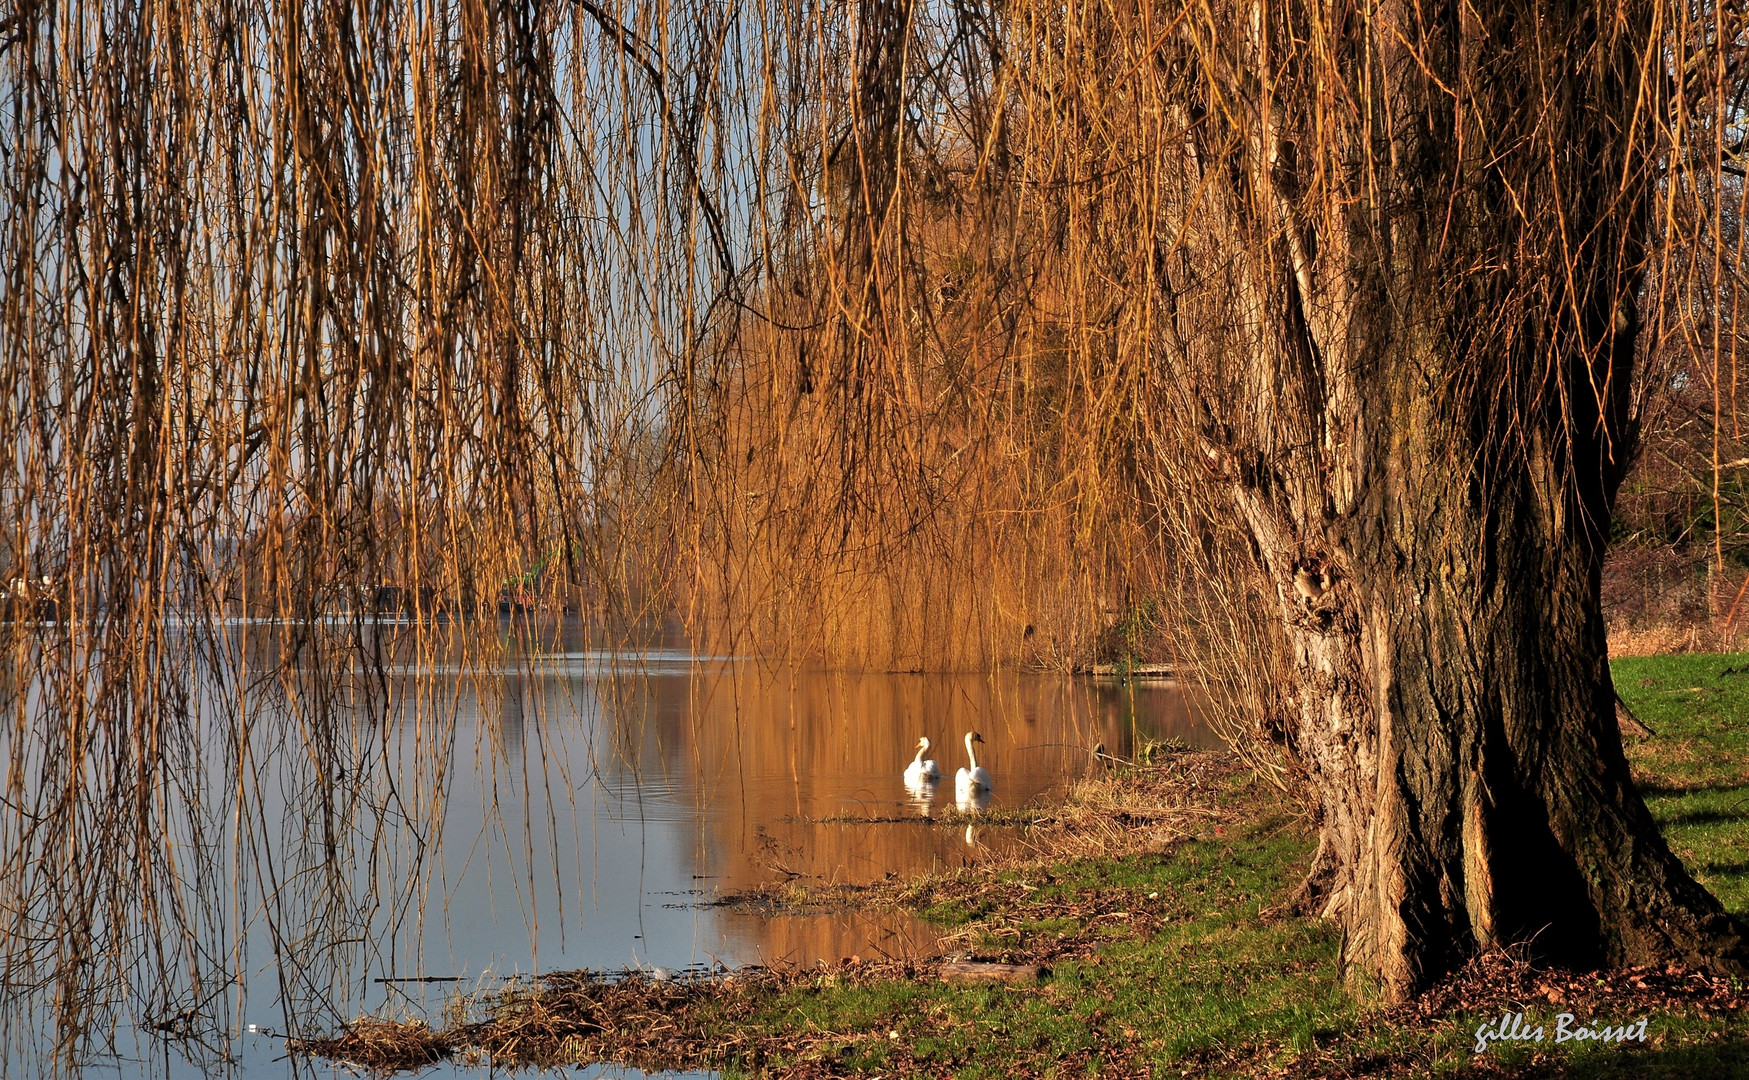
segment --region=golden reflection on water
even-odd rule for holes
[[[690,792],[696,814],[693,872],[720,894],[787,882],[852,884],[972,865],[1011,848],[1018,839],[1013,827],[941,824],[937,819],[957,808],[953,773],[966,763],[963,735],[974,730],[982,735],[978,761],[992,776],[992,790],[977,809],[1019,807],[1060,796],[1070,782],[1099,768],[1091,750],[1102,743],[1108,755],[1130,757],[1138,738],[1208,741],[1185,696],[1171,686],[1101,684],[1086,679],[1013,675],[907,675],[774,671],[747,662],[700,667],[690,678],[649,678],[641,709],[617,709],[617,726],[654,723],[661,757],[639,761],[644,770],[661,769]],[[900,916],[771,918],[727,911],[722,917],[743,955],[808,962],[815,957],[928,952],[936,938],[925,924]],[[902,777],[920,735],[929,737],[943,774],[938,784],[908,789]],[[633,741],[651,749],[649,731]]]

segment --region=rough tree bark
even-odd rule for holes
[[[1662,102],[1651,4],[1387,2],[1346,7],[1243,3],[1217,7],[1162,69],[1183,81],[1184,158],[1175,182],[1181,244],[1159,259],[1169,310],[1161,362],[1182,394],[1174,422],[1195,429],[1210,472],[1238,508],[1276,593],[1295,663],[1288,737],[1318,796],[1321,842],[1303,899],[1342,925],[1347,970],[1393,999],[1412,994],[1489,944],[1526,943],[1541,959],[1583,966],[1672,961],[1742,970],[1742,931],[1668,850],[1631,781],[1618,730],[1598,588],[1612,502],[1634,442],[1629,390],[1643,317],[1638,308],[1653,189],[1647,118]]]

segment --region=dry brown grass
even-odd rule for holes
[[[1639,628],[1611,628],[1608,635],[1609,652],[1612,657],[1654,656],[1674,653],[1721,652],[1737,652],[1749,650],[1749,628],[1740,617],[1727,633],[1722,619],[1684,625],[1668,625]]]
[[[288,1040],[288,1048],[294,1051],[348,1062],[378,1073],[416,1070],[436,1063],[449,1056],[454,1046],[452,1037],[446,1032],[435,1032],[422,1020],[399,1020],[363,1017],[348,1024],[335,1036]]]
[[[922,970],[908,962],[857,960],[808,968],[743,969],[715,978],[655,980],[641,975],[602,975],[586,972],[559,973],[517,983],[453,1003],[454,1011],[482,1013],[485,1019],[460,1022],[435,1034],[420,1021],[357,1020],[336,1037],[295,1040],[288,1047],[297,1053],[357,1065],[378,1073],[415,1070],[448,1057],[467,1065],[489,1063],[498,1068],[551,1068],[600,1062],[635,1067],[654,1072],[677,1068],[708,1069],[733,1060],[756,1064],[766,1046],[757,1030],[736,1028],[773,997],[789,989],[814,986],[852,986],[921,976]],[[809,1036],[784,1038],[785,1051],[806,1053]],[[820,1031],[811,1040],[823,1047],[841,1040],[842,1036]]]

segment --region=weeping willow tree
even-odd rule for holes
[[[1676,960],[1742,970],[1742,931],[1667,849],[1634,787],[1620,746],[1598,589],[1614,496],[1634,458],[1644,396],[1659,385],[1659,342],[1704,343],[1720,395],[1736,349],[1724,312],[1742,269],[1741,213],[1745,14],[1732,6],[1283,4],[950,7],[870,3],[817,20],[826,64],[818,120],[794,125],[778,184],[805,176],[814,199],[776,219],[777,236],[811,238],[764,286],[764,324],[713,350],[721,416],[737,418],[736,376],[783,386],[702,458],[745,475],[763,449],[731,437],[742,428],[793,433],[808,416],[828,486],[826,522],[802,533],[841,546],[790,565],[837,567],[861,529],[884,567],[916,553],[954,515],[1033,514],[1048,536],[1083,535],[1121,556],[1086,592],[1137,584],[1179,601],[1179,647],[1237,694],[1314,793],[1321,842],[1299,904],[1340,923],[1346,970],[1394,999],[1414,993],[1486,945],[1521,943],[1546,960],[1583,966]],[[946,498],[931,488],[942,463],[970,459],[965,480]],[[975,567],[984,554],[968,542],[925,557]],[[725,547],[758,531],[722,513]],[[786,489],[818,500],[818,480],[792,479]]]
[[[1721,310],[1742,266],[1741,235],[1718,224],[1741,209],[1745,16],[1730,6],[1483,4],[1252,4],[957,7],[942,28],[935,8],[869,3],[839,21],[846,39],[841,124],[802,144],[817,155],[823,224],[807,256],[826,387],[796,386],[794,411],[824,393],[844,486],[857,494],[906,489],[880,470],[928,472],[927,434],[954,430],[963,412],[1023,436],[1029,469],[1078,501],[1073,521],[1120,550],[1136,542],[1098,496],[1128,500],[1160,561],[1124,564],[1187,604],[1182,646],[1224,675],[1279,664],[1279,692],[1244,695],[1310,782],[1321,842],[1299,902],[1340,924],[1350,976],[1400,999],[1492,944],[1528,944],[1542,959],[1585,966],[1672,960],[1742,970],[1742,931],[1667,849],[1629,777],[1617,727],[1598,588],[1614,496],[1633,458],[1652,345],[1711,321],[1711,370],[1735,359]],[[961,382],[981,343],[945,334],[960,303],[1006,334],[998,363]],[[1015,451],[986,437],[975,474],[986,482]],[[1232,645],[1258,628],[1276,647]],[[891,530],[894,513],[878,505],[868,519]],[[1244,614],[1209,617],[1234,600]]]
[[[302,694],[325,657],[373,655],[367,612],[384,602],[464,621],[530,584],[625,618],[678,611],[711,646],[883,668],[1082,664],[1121,615],[1155,603],[1185,663],[1225,689],[1231,733],[1265,764],[1305,778],[1319,813],[1320,849],[1300,901],[1340,923],[1350,972],[1401,997],[1490,943],[1528,942],[1553,961],[1743,963],[1740,932],[1666,848],[1630,781],[1616,726],[1597,586],[1614,494],[1632,460],[1656,342],[1685,341],[1734,374],[1736,342],[1715,312],[1741,272],[1744,11],[1730,4],[1333,3],[979,4],[438,3],[383,7],[218,0],[176,7],[74,0],[18,7],[0,27],[0,163],[5,183],[0,492],[9,716],[6,933],[85,956],[91,932],[127,938],[172,860],[160,837],[163,800],[180,797],[176,742],[193,665],[224,619],[247,615],[283,626],[266,667]],[[91,849],[119,853],[136,884],[107,889],[64,873]]]
[[[1693,149],[1688,117],[1709,110],[1713,160],[1742,108],[1728,66],[1742,30],[1715,10],[1701,27],[1661,5],[1494,5],[1303,10],[1248,5],[1182,24],[1154,56],[1150,106],[1179,143],[1152,155],[1148,188],[1173,239],[1147,264],[1157,359],[1172,387],[1159,397],[1170,471],[1207,473],[1195,515],[1223,502],[1248,533],[1293,656],[1282,732],[1317,791],[1321,845],[1302,899],[1343,925],[1345,962],[1398,998],[1424,986],[1481,945],[1530,941],[1543,957],[1584,966],[1670,959],[1739,966],[1746,955],[1739,929],[1666,848],[1630,779],[1617,731],[1598,587],[1613,498],[1635,450],[1635,361],[1657,309],[1647,286],[1661,190]]]

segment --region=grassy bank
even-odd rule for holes
[[[416,1063],[392,1057],[399,1047],[421,1055],[532,1064],[609,1060],[655,1068],[699,1068],[798,1076],[1421,1076],[1426,1075],[1749,1076],[1749,1028],[1739,987],[1676,969],[1592,975],[1533,971],[1504,954],[1487,955],[1413,1004],[1391,1008],[1357,1006],[1338,984],[1335,935],[1322,923],[1272,913],[1304,871],[1312,847],[1308,823],[1278,794],[1212,754],[1166,754],[1164,765],[1077,788],[1066,804],[1028,826],[1035,854],[992,868],[853,889],[796,887],[740,898],[753,905],[898,904],[940,924],[977,958],[1043,964],[1049,972],[1038,985],[949,986],[922,961],[856,962],[695,982],[556,977],[466,1004],[467,1020],[440,1030],[371,1023],[308,1049],[379,1066]],[[1629,753],[1654,813],[1689,866],[1740,918],[1749,913],[1749,656],[1688,655],[1618,661],[1614,670],[1622,696],[1655,735],[1629,742]],[[1618,1026],[1647,1018],[1646,1041],[1623,1046],[1551,1041],[1561,1013]],[[1526,1027],[1544,1026],[1545,1042],[1497,1042],[1476,1054],[1476,1031],[1505,1012],[1524,1013]]]
[[[1642,792],[1667,839],[1695,875],[1737,916],[1749,915],[1749,653],[1735,654],[1689,654],[1623,659],[1612,665],[1618,692],[1654,736],[1627,740],[1627,751]]]

